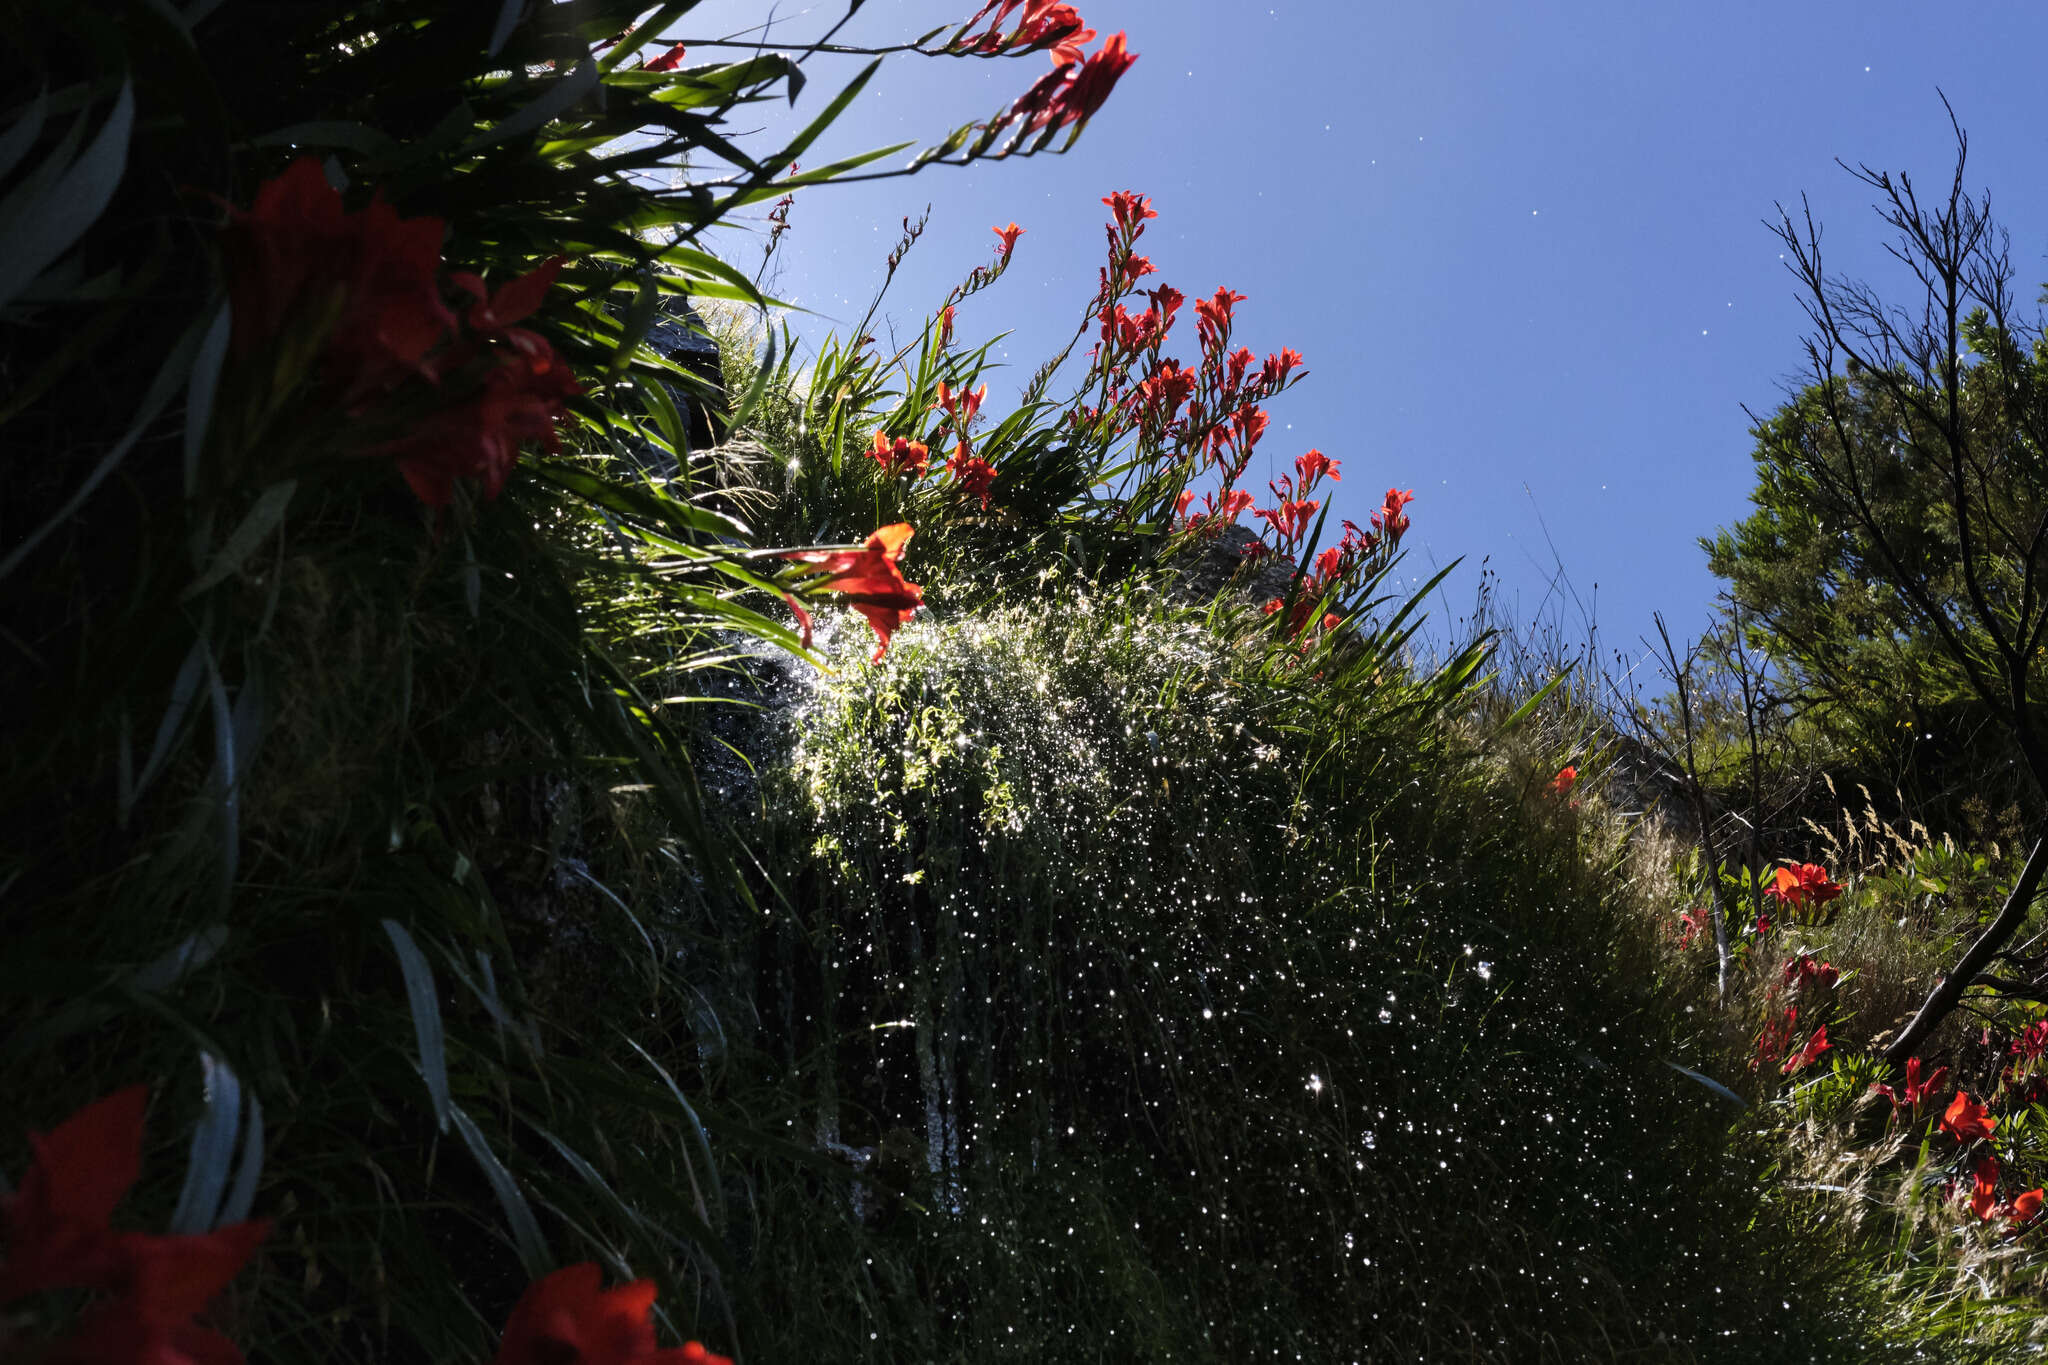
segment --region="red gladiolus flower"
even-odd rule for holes
[[[1016,238],[1026,232],[1012,221],[1007,227],[992,228],[993,232],[1002,240],[998,253],[1003,262],[1007,262],[1013,250]]]
[[[2044,1190],[2037,1187],[2016,1197],[2012,1204],[2010,1218],[2015,1223],[2029,1222],[2041,1213],[2044,1203]]]
[[[33,1162],[6,1206],[8,1231],[6,1263],[0,1270],[0,1304],[49,1288],[110,1287],[123,1267],[109,1218],[138,1178],[147,1087],[138,1084],[92,1103],[46,1134],[30,1133]]]
[[[655,72],[668,72],[678,69],[681,61],[686,54],[686,45],[677,43],[659,55],[643,62],[640,69]]]
[[[1561,797],[1567,795],[1575,785],[1579,776],[1575,766],[1567,765],[1556,774],[1546,787],[1547,794],[1554,797]]]
[[[1343,622],[1343,618],[1340,614],[1332,612],[1324,615],[1321,624],[1322,630],[1326,633],[1336,630]]]
[[[914,533],[910,525],[900,523],[880,528],[869,537],[860,551],[795,551],[783,557],[817,566],[822,578],[815,584],[819,590],[837,592],[869,621],[879,640],[871,662],[881,662],[893,632],[913,615],[922,601],[921,586],[907,582],[896,565],[901,552]],[[810,646],[807,619],[804,644]]]
[[[1993,1215],[1996,1205],[1996,1186],[2000,1170],[1999,1165],[1995,1158],[1986,1157],[1976,1168],[1973,1174],[1970,1208],[1975,1215],[1983,1220],[1989,1220]]]
[[[1817,1060],[1823,1052],[1831,1049],[1832,1045],[1827,1039],[1826,1026],[1822,1025],[1818,1028],[1799,1052],[1787,1060],[1781,1068],[1781,1073],[1788,1074],[1799,1070]]]
[[[929,469],[929,454],[927,446],[904,437],[890,438],[885,432],[875,431],[868,455],[891,477],[922,477]]]
[[[1959,1089],[1944,1114],[1940,1124],[1941,1128],[1960,1140],[1965,1142],[1978,1139],[1989,1140],[1997,1123],[1989,1114],[1986,1106],[1971,1099],[1965,1091]]]
[[[1283,609],[1285,601],[1278,597],[1273,597],[1263,604],[1262,610],[1263,614],[1270,617]]]
[[[1695,908],[1679,913],[1676,926],[1678,938],[1677,947],[1682,951],[1689,949],[1706,927],[1707,918],[1704,909]]]
[[[596,1263],[583,1263],[550,1273],[530,1285],[509,1316],[494,1365],[732,1365],[728,1358],[714,1355],[694,1341],[680,1348],[658,1349],[651,1313],[658,1289],[652,1280],[638,1280],[606,1291],[602,1286],[602,1275]]]
[[[939,318],[940,327],[939,344],[942,348],[950,346],[953,342],[955,309],[952,305],[948,305],[941,310]]]

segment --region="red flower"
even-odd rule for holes
[[[1841,895],[1844,888],[1831,882],[1825,869],[1816,864],[1800,864],[1779,869],[1774,876],[1772,884],[1764,889],[1764,894],[1769,895],[1792,907],[1819,906]]]
[[[2044,1190],[2037,1187],[2018,1196],[2013,1200],[2010,1217],[2013,1222],[2022,1223],[2030,1221],[2041,1213],[2044,1202]]]
[[[1918,1057],[1908,1059],[1906,1070],[1906,1078],[1903,1094],[1895,1093],[1887,1083],[1872,1083],[1872,1091],[1883,1095],[1893,1104],[1895,1116],[1902,1108],[1916,1112],[1930,1095],[1944,1086],[1949,1074],[1947,1066],[1938,1068],[1923,1082],[1921,1078],[1922,1063]]]
[[[980,407],[987,396],[988,388],[985,383],[977,390],[952,390],[943,380],[937,383],[937,401],[934,407],[947,413],[954,422],[957,430],[964,434],[977,415]]]
[[[686,44],[677,43],[659,55],[642,63],[640,69],[655,72],[669,72],[677,69],[686,53]]]
[[[110,1287],[123,1266],[108,1220],[138,1178],[147,1087],[139,1084],[103,1098],[77,1112],[48,1134],[29,1133],[33,1160],[17,1191],[6,1203],[8,1231],[6,1263],[0,1270],[0,1305],[46,1288]]]
[[[1390,488],[1387,492],[1382,508],[1373,514],[1372,521],[1376,530],[1383,530],[1392,538],[1398,540],[1410,525],[1410,520],[1402,511],[1406,504],[1413,501],[1415,496],[1411,490],[1401,491]]]
[[[1159,215],[1151,208],[1148,197],[1133,191],[1118,191],[1100,201],[1112,209],[1114,220],[1121,231],[1133,238],[1142,233],[1144,222]]]
[[[1983,1220],[1989,1220],[1993,1215],[1996,1205],[1996,1186],[2000,1170],[1999,1165],[1995,1158],[1986,1157],[1976,1168],[1973,1174],[1970,1208],[1975,1215]]]
[[[1575,766],[1567,765],[1556,774],[1546,787],[1547,794],[1554,797],[1562,797],[1570,792],[1578,780],[1578,773]]]
[[[1784,965],[1782,984],[1787,988],[1802,987],[1811,982],[1825,989],[1834,987],[1839,978],[1839,972],[1828,963],[1816,961],[1811,953],[1801,953],[1797,957],[1788,959]]]
[[[1016,238],[1026,231],[1012,221],[1007,227],[991,228],[1001,240],[999,255],[1005,263],[1013,251]]]
[[[1125,31],[1118,31],[1107,39],[1099,50],[1084,60],[1060,99],[1056,123],[1063,124],[1084,121],[1095,113],[1107,99],[1121,76],[1135,62],[1138,54],[1127,52]]]
[[[471,329],[481,334],[510,337],[517,332],[510,325],[530,316],[541,304],[567,259],[559,255],[550,258],[534,270],[490,291],[479,276],[468,272],[451,272],[450,282],[477,299],[466,311],[465,319]]]
[[[1317,449],[1312,449],[1296,458],[1295,464],[1300,480],[1300,491],[1305,492],[1324,477],[1341,482],[1340,462],[1330,458]]]
[[[949,460],[947,467],[967,495],[978,499],[983,510],[990,508],[990,491],[997,476],[997,470],[986,460],[971,455],[968,446],[962,441]]]
[[[50,1359],[70,1365],[105,1365],[109,1362],[162,1365],[242,1365],[243,1353],[227,1336],[191,1321],[228,1285],[269,1232],[268,1222],[240,1223],[198,1236],[125,1235],[118,1240],[124,1267],[117,1298],[88,1312],[77,1333],[59,1346]]]
[[[694,1341],[680,1348],[658,1349],[651,1314],[657,1290],[652,1280],[638,1280],[606,1291],[602,1286],[602,1275],[596,1263],[583,1263],[550,1273],[530,1285],[510,1314],[494,1365],[732,1365],[728,1358],[714,1355]]]
[[[108,1220],[138,1177],[147,1088],[138,1085],[94,1102],[46,1135],[30,1133],[34,1160],[15,1195],[7,1201],[8,1245],[6,1265],[0,1268],[0,1304],[46,1289],[83,1288],[111,1291],[116,1297],[88,1309],[76,1334],[53,1348],[49,1360],[75,1365],[135,1362],[139,1365],[240,1365],[242,1354],[228,1338],[191,1322],[236,1274],[268,1232],[267,1222],[244,1222],[192,1237],[113,1233]]]
[[[891,438],[884,432],[878,430],[874,433],[869,455],[890,477],[921,477],[929,471],[929,452],[927,446],[904,437]]]
[[[1940,1126],[1959,1140],[1966,1142],[1977,1139],[1989,1140],[1998,1121],[1989,1116],[1987,1107],[1971,1099],[1965,1091],[1959,1089],[1943,1116]]]
[[[947,305],[941,311],[939,318],[939,344],[942,348],[952,345],[954,333],[954,322],[955,310],[952,305]]]
[[[360,213],[344,213],[340,194],[328,182],[318,157],[302,156],[277,177],[260,186],[249,211],[232,211],[223,233],[236,355],[246,356],[269,345],[290,325],[328,328],[317,371],[348,407],[390,388],[412,373],[429,374],[428,353],[446,336],[454,318],[442,302],[437,281],[445,223],[433,218],[403,220],[378,196]]]
[[[1229,333],[1235,302],[1246,301],[1247,296],[1220,286],[1212,298],[1196,301],[1198,328],[1205,349],[1213,349],[1224,335]]]
[[[508,478],[523,439],[540,439],[551,454],[559,448],[556,422],[566,412],[565,401],[582,390],[546,342],[528,333],[539,345],[538,353],[498,353],[502,361],[484,373],[481,389],[469,399],[426,416],[408,435],[374,448],[368,453],[392,457],[414,492],[431,507],[447,506],[455,477],[480,478],[488,497],[496,498]]]
[[[1277,355],[1269,355],[1264,363],[1262,377],[1268,390],[1276,390],[1284,385],[1291,371],[1302,363],[1302,355],[1291,348],[1285,348]]]
[[[906,582],[896,563],[913,532],[911,525],[900,523],[878,528],[858,551],[792,551],[783,557],[817,566],[821,577],[815,585],[819,590],[837,592],[869,621],[879,640],[871,661],[881,661],[893,632],[914,614],[922,600],[921,586]],[[810,631],[806,617],[803,644],[809,648]]]
[[[1832,1045],[1827,1039],[1826,1026],[1822,1025],[1818,1028],[1799,1052],[1787,1060],[1781,1068],[1781,1073],[1788,1074],[1800,1070],[1817,1060],[1823,1052],[1831,1049]]]
[[[1702,908],[1695,908],[1679,913],[1677,920],[1678,948],[1683,951],[1689,948],[1705,929],[1707,924],[1707,912]]]
[[[1326,633],[1336,630],[1343,622],[1343,618],[1339,613],[1331,612],[1324,615],[1321,624],[1322,630]]]
[[[1263,604],[1262,610],[1263,614],[1270,617],[1283,609],[1284,605],[1283,599],[1279,597],[1273,597]]]

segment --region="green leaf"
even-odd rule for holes
[[[297,480],[285,480],[265,488],[250,511],[231,534],[206,571],[182,592],[180,601],[188,600],[214,586],[238,571],[242,564],[281,521],[297,487]]]
[[[193,1135],[184,1185],[169,1224],[172,1235],[193,1236],[212,1230],[230,1174],[236,1135],[240,1124],[241,1083],[232,1069],[209,1053],[201,1053],[205,1108]]]
[[[457,1132],[478,1162],[490,1184],[511,1229],[515,1249],[527,1274],[537,1279],[551,1268],[548,1250],[531,1208],[513,1176],[496,1155],[474,1122],[460,1106],[451,1104],[450,1111]]]
[[[538,129],[567,111],[599,85],[599,70],[595,61],[587,58],[572,71],[555,82],[542,94],[491,128],[469,140],[462,148],[463,154],[473,154],[485,148]]]
[[[387,918],[381,922],[399,960],[405,983],[419,1051],[419,1063],[439,1129],[446,1133],[453,1108],[447,1073],[445,1038],[430,964],[404,927]]]
[[[104,211],[125,171],[135,109],[132,84],[124,79],[112,111],[84,152],[51,184],[41,188],[25,184],[0,202],[0,308],[13,299],[47,266],[70,248]]]

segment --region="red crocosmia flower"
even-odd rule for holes
[[[1263,604],[1262,610],[1263,614],[1270,617],[1283,609],[1285,601],[1278,597],[1273,597]]]
[[[1826,1025],[1821,1025],[1814,1033],[1802,1049],[1788,1060],[1781,1068],[1781,1073],[1788,1074],[1800,1070],[1817,1060],[1823,1052],[1831,1049],[1832,1045],[1828,1040],[1826,1034]]]
[[[1318,556],[1315,565],[1316,577],[1319,583],[1327,583],[1337,578],[1342,571],[1345,557],[1343,550],[1337,546],[1324,549]]]
[[[1342,625],[1344,619],[1339,613],[1326,613],[1322,619],[1321,628],[1325,633],[1332,632]]]
[[[1972,1212],[1982,1220],[1989,1220],[1993,1215],[1997,1204],[1996,1189],[2000,1168],[1995,1158],[1987,1157],[1975,1168],[1972,1180],[1972,1194],[1969,1202]]]
[[[911,525],[900,523],[879,528],[858,551],[794,551],[783,557],[816,566],[821,576],[815,585],[819,590],[837,592],[868,620],[880,640],[871,660],[878,663],[884,656],[892,633],[913,615],[922,601],[921,586],[907,582],[896,565],[901,552],[914,533]]]
[[[1942,1117],[1940,1127],[1961,1141],[1989,1140],[1997,1123],[1989,1114],[1986,1106],[1971,1099],[1965,1091],[1959,1089]]]
[[[1006,227],[991,228],[993,232],[1001,239],[999,254],[1002,260],[1007,262],[1013,250],[1017,237],[1023,235],[1026,230],[1021,228],[1013,221]]]
[[[2018,1196],[2012,1202],[2010,1217],[2014,1223],[2029,1222],[2041,1213],[2044,1203],[2044,1190],[2037,1187]]]
[[[686,44],[677,43],[662,53],[642,63],[640,69],[655,72],[667,72],[677,70],[686,53]]]
[[[658,1349],[651,1313],[658,1289],[652,1280],[639,1280],[607,1290],[602,1287],[602,1275],[596,1263],[582,1263],[550,1273],[530,1285],[510,1314],[493,1365],[732,1365],[727,1358],[709,1353],[697,1342],[670,1349]]]
[[[1556,774],[1546,787],[1546,793],[1557,798],[1567,795],[1575,785],[1579,776],[1575,766],[1567,765]]]
[[[939,317],[939,344],[942,348],[949,346],[953,343],[955,310],[954,306],[948,305],[941,310]]]
[[[33,1159],[17,1190],[5,1204],[7,1219],[7,1258],[0,1270],[0,1305],[43,1289],[109,1287],[123,1266],[108,1220],[138,1178],[147,1086],[137,1085],[114,1093],[78,1111],[46,1135],[30,1132]]]
[[[1678,948],[1682,951],[1690,948],[1695,940],[1702,934],[1707,925],[1707,912],[1702,908],[1696,908],[1678,913],[1677,921]]]
[[[927,446],[904,437],[891,438],[885,432],[875,431],[868,455],[891,477],[923,477],[929,470],[929,452]]]

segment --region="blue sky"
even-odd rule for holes
[[[1379,3],[1375,0],[1086,0],[1076,6],[1102,32],[1123,28],[1140,58],[1072,153],[804,193],[781,251],[777,293],[817,314],[799,329],[851,326],[867,305],[904,216],[931,208],[929,229],[892,286],[884,315],[912,329],[955,278],[988,256],[994,223],[1026,227],[1008,278],[960,310],[963,338],[1011,329],[993,407],[1072,331],[1102,257],[1102,196],[1120,188],[1150,193],[1159,214],[1144,242],[1163,279],[1194,297],[1225,284],[1243,293],[1237,338],[1262,354],[1290,344],[1304,354],[1311,377],[1278,401],[1260,454],[1278,472],[1311,445],[1343,461],[1336,512],[1362,520],[1390,484],[1415,489],[1407,568],[1416,576],[1463,556],[1439,617],[1467,609],[1485,557],[1523,619],[1544,607],[1560,559],[1580,605],[1597,615],[1605,646],[1632,651],[1658,610],[1681,632],[1704,625],[1716,587],[1695,540],[1745,513],[1752,468],[1744,404],[1768,412],[1798,365],[1803,315],[1765,218],[1806,191],[1827,227],[1832,262],[1882,284],[1892,280],[1867,192],[1833,163],[1836,156],[1946,184],[1953,144],[1936,89],[1945,90],[1971,136],[1970,178],[2011,231],[2022,299],[2048,278],[2048,138],[2039,103],[2048,7],[2014,2],[1943,8],[1895,3]],[[896,141],[933,140],[954,124],[995,111],[1044,70],[1049,59],[954,61],[894,57],[806,163]],[[965,16],[973,4],[869,0],[843,38],[889,42]],[[691,36],[756,25],[762,4],[711,0],[690,17]],[[789,37],[809,36],[836,5],[777,10]],[[843,69],[820,64],[794,116],[809,117]],[[726,238],[733,260],[749,265],[757,246]]]

